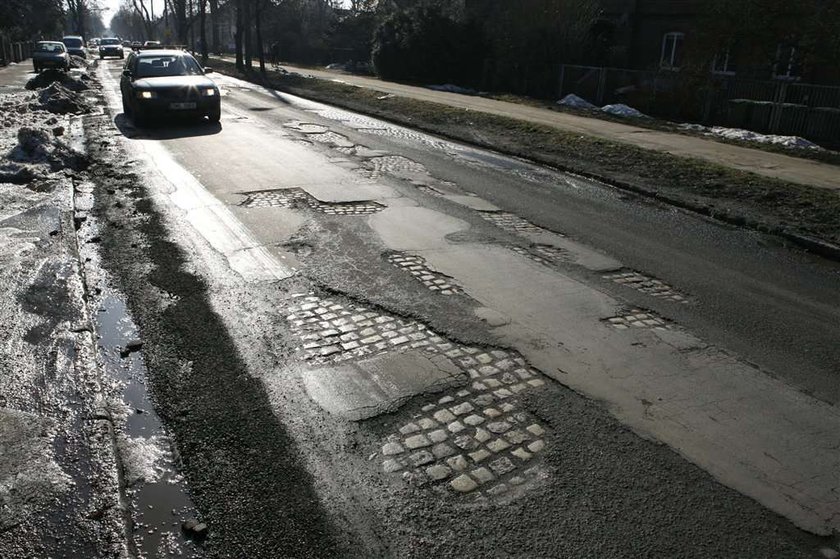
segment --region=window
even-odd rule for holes
[[[712,61],[712,72],[716,74],[729,75],[735,75],[735,70],[734,57],[731,56],[731,48],[726,48],[726,49],[718,53]]]
[[[800,57],[796,47],[790,44],[780,44],[777,49],[776,60],[773,71],[773,76],[776,79],[789,80],[796,80],[800,79],[802,70]]]
[[[682,60],[682,52],[683,48],[684,34],[680,32],[670,32],[663,35],[661,58],[660,65],[662,68],[673,69],[675,70],[680,68]]]

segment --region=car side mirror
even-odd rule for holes
[[[126,69],[127,70],[123,70],[122,75],[123,76],[128,78],[131,79],[133,75],[131,71]]]
[[[204,70],[204,74],[211,73],[214,71],[211,67],[205,67]]]

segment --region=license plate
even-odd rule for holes
[[[196,102],[182,102],[180,103],[172,103],[169,105],[170,109],[177,110],[181,110],[196,109]]]

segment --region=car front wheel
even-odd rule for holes
[[[38,65],[37,64],[33,64],[34,71],[35,73],[39,73],[40,71],[40,69]]]

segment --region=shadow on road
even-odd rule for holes
[[[211,123],[205,120],[199,120],[185,117],[168,119],[164,121],[154,121],[145,127],[136,127],[131,119],[123,113],[118,113],[114,119],[114,124],[127,139],[149,139],[166,140],[219,134],[222,130],[221,123]]]

